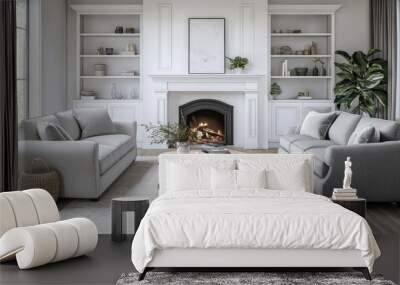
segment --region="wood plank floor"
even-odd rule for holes
[[[134,271],[133,265],[130,260],[130,254],[131,238],[121,243],[113,243],[109,235],[100,235],[99,239],[99,243],[96,250],[88,256],[81,257],[29,270],[19,270],[15,262],[10,262],[0,265],[0,285],[26,284],[114,284],[122,273]],[[382,252],[382,256],[377,261],[375,267],[375,272],[384,275],[386,279],[392,280],[396,283],[400,283],[400,208],[395,205],[387,204],[368,204],[368,215],[367,219],[373,231]]]

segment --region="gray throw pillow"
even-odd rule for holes
[[[323,140],[325,139],[330,126],[336,117],[336,113],[320,113],[313,111],[309,112],[304,120],[300,130],[300,135],[306,135],[318,139]]]
[[[348,145],[362,144],[369,143],[379,142],[379,134],[375,127],[373,126],[368,126],[360,130],[356,130],[350,137],[348,143]]]
[[[330,128],[329,131],[328,135],[330,140],[337,144],[342,145],[347,145],[348,142],[351,135],[354,131],[357,125],[361,118],[361,116],[356,114],[352,114],[344,112],[340,112],[339,116],[337,118]]]
[[[37,131],[41,140],[46,141],[64,141],[73,140],[69,134],[59,125],[54,123],[48,122],[38,122],[37,125]]]
[[[114,134],[116,131],[115,127],[106,109],[74,109],[73,112],[75,118],[78,122],[82,131],[81,134],[81,139],[100,135]]]
[[[76,120],[73,115],[72,110],[68,110],[68,111],[59,112],[55,114],[55,115],[60,123],[60,124],[68,133],[74,140],[78,140],[80,137],[80,128],[77,121]]]

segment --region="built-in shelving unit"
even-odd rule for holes
[[[291,128],[299,126],[308,112],[312,110],[323,112],[333,111],[335,107],[333,101],[334,97],[335,73],[335,14],[341,5],[268,5],[268,35],[270,46],[268,52],[270,58],[269,65],[270,73],[267,84],[277,83],[281,87],[282,93],[274,100],[269,99],[269,142],[272,147],[279,142],[279,137],[286,134]],[[312,98],[307,100],[297,99],[298,92],[309,92]],[[317,63],[318,74],[312,72],[316,65],[313,61],[317,59],[322,60],[326,73],[322,69],[322,64]],[[307,74],[296,74],[295,68],[307,68]],[[282,73],[283,61],[287,61],[287,69],[289,73]],[[313,43],[315,48],[311,51],[310,47]]]
[[[76,21],[77,30],[76,33],[77,43],[76,74],[77,78],[76,99],[75,105],[79,105],[79,101],[90,101],[81,96],[81,90],[93,90],[97,92],[96,100],[90,100],[92,104],[96,102],[103,103],[107,101],[111,103],[115,101],[122,103],[122,101],[111,97],[111,91],[114,85],[123,99],[128,100],[140,100],[142,97],[142,60],[141,56],[142,46],[142,5],[72,5],[71,8],[77,12]],[[104,75],[95,74],[95,66],[102,63],[106,68]],[[116,33],[116,26],[123,27],[123,33]],[[106,48],[113,49],[112,54],[106,54]],[[126,33],[126,28],[133,28],[134,32]],[[132,50],[128,50],[128,47],[134,47],[134,52],[132,55]],[[101,48],[103,49],[103,53],[97,52]]]
[[[337,5],[270,5],[269,10],[270,66],[270,83],[275,82],[281,86],[282,93],[277,99],[296,99],[298,92],[309,92],[313,99],[323,99],[332,100],[335,77],[334,61],[335,57],[335,15],[336,11],[341,6]],[[287,61],[289,74],[282,73],[282,61]],[[296,73],[294,68],[308,68],[306,75]],[[281,53],[281,47],[291,48],[282,55]],[[313,62],[317,59],[321,60],[323,64]],[[313,44],[315,48],[312,52],[309,48]],[[313,73],[315,67],[317,67],[318,73]],[[325,72],[322,70],[323,65]]]

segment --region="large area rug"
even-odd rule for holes
[[[292,285],[305,284],[310,285],[314,284],[335,285],[357,285],[361,284],[376,285],[394,285],[395,283],[385,280],[380,276],[374,276],[372,281],[365,280],[361,273],[355,272],[339,272],[335,273],[327,272],[318,273],[304,272],[281,272],[277,273],[247,272],[240,273],[240,272],[215,273],[199,272],[180,272],[176,273],[158,272],[149,272],[144,280],[138,282],[138,273],[133,273],[123,274],[115,285],[144,285],[153,284],[162,285],[166,284],[173,285],[198,284],[227,285],[253,285],[257,284],[274,285]]]

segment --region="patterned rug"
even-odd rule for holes
[[[355,272],[322,272],[318,273],[304,272],[282,272],[278,273],[264,272],[214,272],[216,273],[200,272],[148,272],[144,280],[138,282],[138,273],[134,273],[122,274],[115,285],[144,285],[153,284],[162,285],[167,284],[171,285],[200,284],[225,285],[252,285],[256,284],[275,285],[296,285],[301,284],[314,285],[357,285],[361,284],[376,285],[395,285],[395,283],[384,279],[380,276],[374,276],[372,281],[366,280],[361,273]]]

